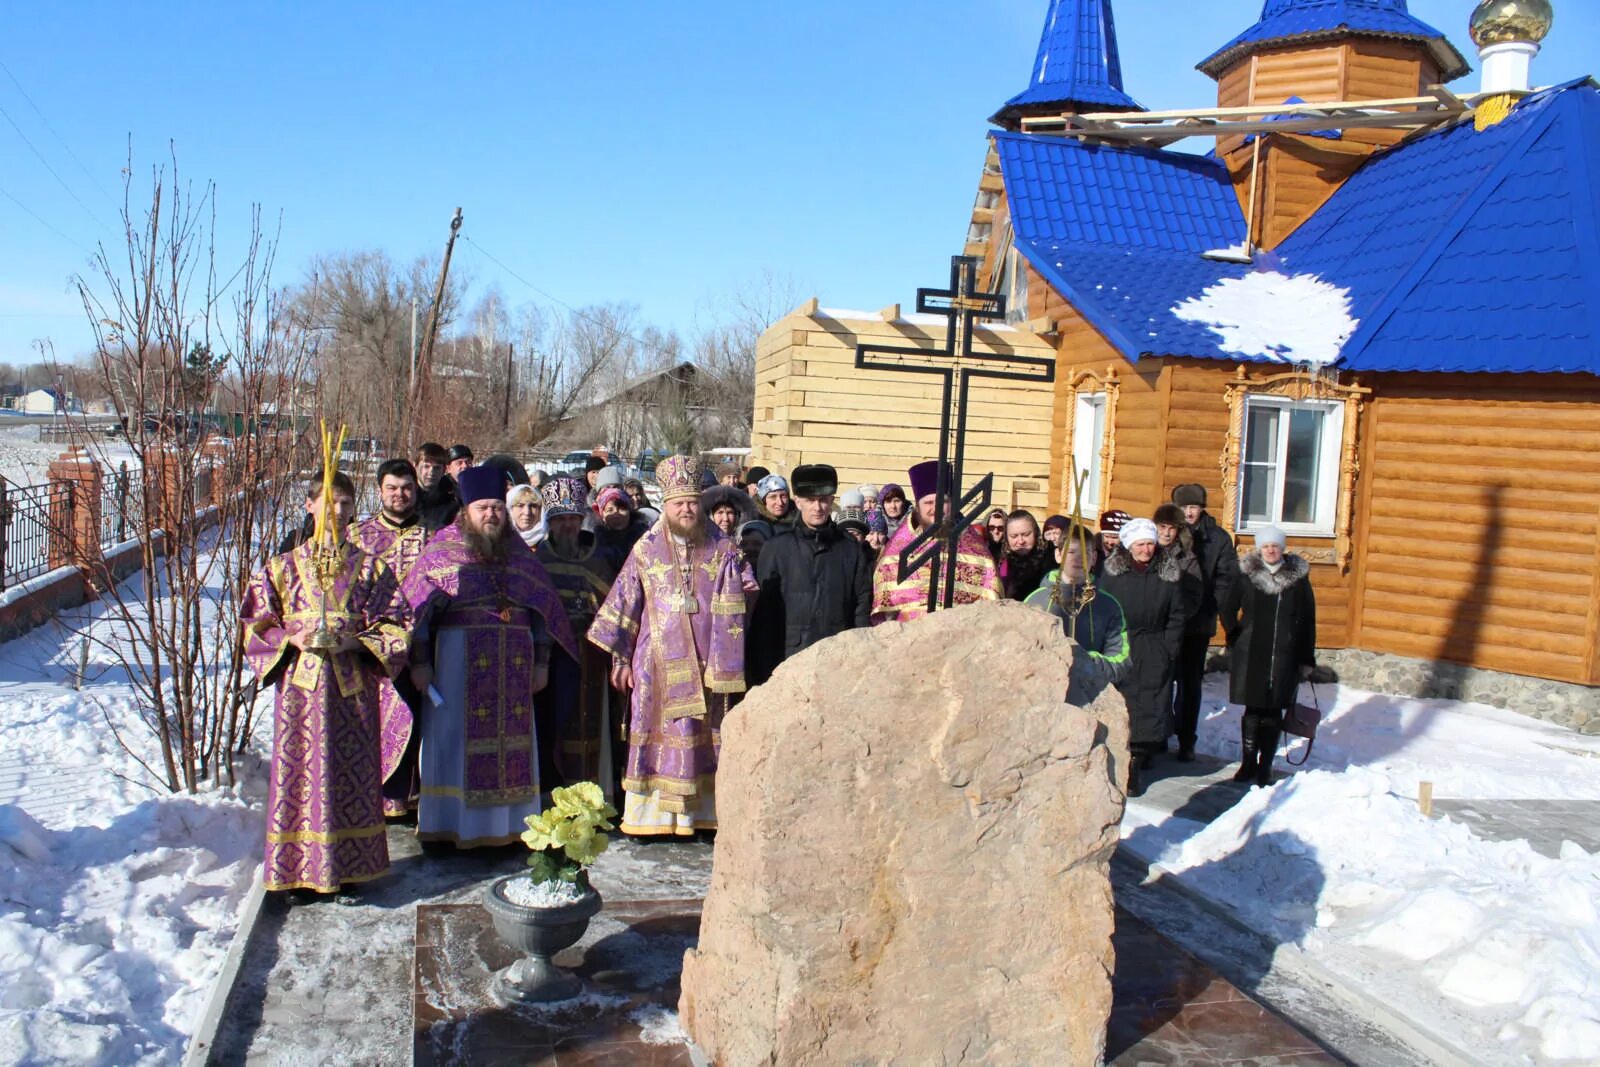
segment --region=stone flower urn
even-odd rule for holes
[[[528,875],[521,873],[496,879],[485,891],[484,903],[503,942],[525,956],[492,977],[491,994],[501,1007],[564,1000],[575,996],[583,989],[580,978],[554,965],[550,958],[580,940],[592,917],[602,909],[602,897],[583,877],[579,883],[584,894],[575,902],[555,906],[531,907],[515,903],[506,896],[505,887],[516,879],[526,880]]]

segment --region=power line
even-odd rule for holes
[[[73,160],[88,179],[114,209],[121,210],[116,201],[99,182],[87,166],[53,126],[7,65],[0,59],[0,70],[4,72],[21,95],[33,110],[45,127]]]
[[[578,317],[595,325],[608,330],[617,337],[630,339],[647,351],[680,359],[682,353],[674,354],[659,346],[630,333],[619,329],[615,325],[590,315],[528,281],[486,250],[468,234],[462,234],[462,238],[472,245],[476,251],[497,265],[515,280]]]
[[[25,204],[4,188],[0,186],[0,195],[9,200],[43,227],[73,246],[86,255],[92,256],[93,254],[79,242],[63,233],[36,213]]]
[[[4,117],[33,154],[69,196],[103,229],[109,228],[104,223],[67,184],[43,156],[5,109],[0,106],[0,117]]]

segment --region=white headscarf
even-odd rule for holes
[[[519,502],[523,496],[532,496],[535,501],[540,504],[540,516],[538,522],[528,530],[516,529],[519,535],[529,547],[533,548],[546,539],[547,531],[543,502],[537,490],[531,485],[523,483],[511,487],[507,492],[506,501],[507,509]]]

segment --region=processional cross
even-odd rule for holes
[[[957,255],[951,259],[950,285],[947,289],[918,288],[917,312],[943,316],[947,321],[944,345],[937,349],[858,344],[855,359],[856,368],[936,375],[942,378],[936,515],[949,517],[922,530],[900,555],[898,574],[901,582],[923,567],[930,568],[928,611],[953,606],[959,538],[991,503],[994,473],[988,473],[961,496],[970,384],[974,377],[1047,383],[1055,378],[1055,362],[1052,358],[972,351],[974,320],[1004,320],[1007,300],[1002,294],[979,292],[976,285],[977,258]]]

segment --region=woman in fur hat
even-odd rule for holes
[[[727,537],[733,537],[736,530],[741,524],[757,517],[756,503],[742,487],[720,484],[701,492],[702,512],[709,523],[715,526]]]
[[[1126,791],[1130,797],[1143,794],[1142,770],[1165,745],[1171,730],[1172,703],[1171,686],[1178,648],[1186,619],[1180,567],[1175,555],[1159,552],[1157,528],[1150,519],[1131,519],[1119,527],[1119,546],[1105,561],[1097,584],[1103,592],[1111,595],[1122,609],[1132,659],[1124,676],[1117,684],[1129,711],[1131,760]]]
[[[1310,676],[1315,659],[1316,611],[1307,562],[1297,555],[1286,553],[1284,532],[1268,526],[1255,533],[1256,548],[1240,561],[1240,580],[1234,583],[1222,608],[1222,622],[1229,649],[1231,701],[1246,707],[1241,723],[1242,764],[1234,779],[1268,786],[1285,711],[1295,700],[1299,682]]]

